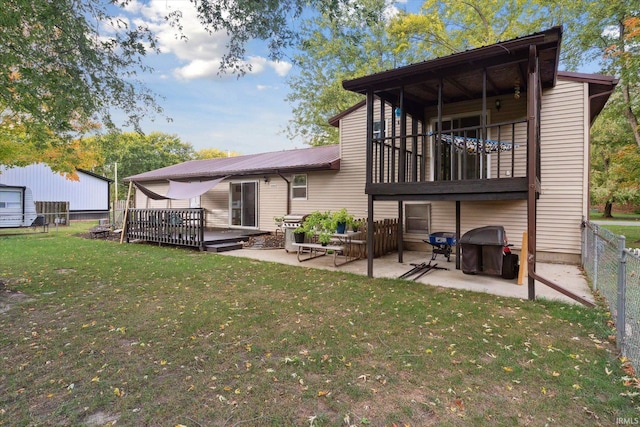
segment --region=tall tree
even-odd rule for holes
[[[288,127],[288,134],[301,137],[310,145],[334,144],[338,142],[338,130],[327,123],[329,118],[358,102],[362,96],[343,90],[342,80],[353,78],[394,67],[398,61],[394,52],[395,40],[389,37],[386,29],[393,10],[389,2],[384,0],[359,0],[350,2],[339,9],[339,15],[332,10],[323,12],[304,21],[301,25],[299,51],[294,57],[294,62],[297,67],[297,74],[290,78],[289,83],[291,91],[287,99],[293,106],[293,118]]]
[[[239,155],[239,153],[232,151],[226,151],[214,148],[204,148],[206,149],[201,149],[195,152],[194,159],[200,160],[209,159],[230,157],[234,157]]]
[[[139,130],[141,119],[150,114],[158,114],[163,111],[156,102],[156,96],[139,80],[138,73],[150,71],[143,59],[148,53],[157,51],[155,36],[149,28],[122,18],[121,9],[131,5],[134,0],[4,0],[0,10],[0,137],[6,138],[0,143],[0,164],[13,165],[21,161],[17,153],[27,150],[36,161],[49,162],[47,151],[69,149],[77,137],[87,128],[97,124],[111,131],[115,126],[112,114],[116,110],[123,111],[128,120],[124,124]],[[281,58],[285,48],[296,40],[295,22],[308,7],[323,10],[337,10],[339,4],[346,0],[193,0],[179,3],[178,10],[165,17],[179,29],[182,24],[180,9],[191,6],[196,9],[202,25],[211,32],[225,32],[228,36],[227,53],[221,62],[221,70],[241,74],[248,68],[246,44],[255,39],[266,40],[271,58]],[[71,172],[78,165],[70,158],[49,164],[55,170]]]
[[[590,27],[600,29],[600,34],[596,35],[591,32],[586,32],[585,42],[598,47],[602,54],[603,72],[619,76],[618,90],[623,95],[612,100],[616,105],[614,106],[626,119],[636,144],[640,148],[640,129],[639,125],[640,103],[640,12],[638,2],[620,1],[608,2],[607,7],[597,4],[593,5],[590,14]]]
[[[575,17],[584,15],[583,2],[562,0],[546,1],[514,0],[473,0],[457,1],[425,0],[418,14],[402,12],[392,21],[389,31],[403,42],[398,44],[398,53],[407,51],[412,61],[421,61],[491,44],[540,31],[555,25],[563,24],[570,17]]]
[[[194,158],[194,150],[191,144],[183,142],[176,136],[158,132],[154,132],[147,135],[142,135],[135,132],[129,132],[123,133],[113,132],[104,135],[87,138],[82,142],[85,150],[98,153],[101,160],[101,166],[94,168],[94,172],[110,177],[114,177],[114,166],[117,162],[118,176],[119,181],[126,177],[186,161]],[[125,189],[124,185],[120,185],[121,190],[119,196],[123,197]]]
[[[29,144],[33,155],[42,154],[38,160],[48,162],[47,151],[68,145],[87,128],[99,122],[108,127],[113,127],[112,109],[119,109],[127,115],[131,125],[138,126],[141,117],[149,111],[160,112],[153,96],[136,78],[137,72],[146,70],[142,60],[148,49],[155,50],[155,41],[152,34],[145,27],[134,27],[108,12],[107,3],[99,0],[8,0],[3,3],[0,15],[0,135],[10,137],[2,143],[13,148],[0,151],[0,164],[11,165],[16,163],[16,157],[11,155],[23,143]],[[57,170],[70,171],[75,166],[66,161],[49,165]]]
[[[615,108],[607,108],[597,119],[591,130],[591,173],[590,182],[592,203],[604,205],[604,217],[612,217],[613,204],[620,204],[629,202],[640,203],[640,152],[634,142],[632,132],[624,116]],[[614,97],[622,97],[619,93]]]

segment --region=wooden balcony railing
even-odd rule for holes
[[[131,240],[140,240],[165,244],[197,247],[204,250],[204,237],[205,215],[204,209],[200,208],[190,209],[129,209],[127,214],[126,235],[127,243]]]

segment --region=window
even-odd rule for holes
[[[292,194],[292,199],[307,199],[307,175],[300,174],[302,175],[294,175],[291,182]]]
[[[409,234],[419,234],[426,235],[430,234],[430,212],[431,204],[405,204],[405,232]]]
[[[8,190],[4,191],[0,191],[0,208],[6,208],[21,209],[21,191],[17,190]]]
[[[230,200],[231,208],[230,225],[242,227],[257,227],[257,182],[244,182],[240,183],[230,183]]]
[[[385,136],[386,126],[386,122],[384,121],[375,121],[373,127],[373,138],[375,139],[384,138]]]

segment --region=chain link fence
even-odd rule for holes
[[[585,221],[583,231],[582,265],[592,284],[593,290],[599,292],[605,299],[616,325],[617,345],[623,356],[627,357],[636,368],[640,367],[640,257],[636,251],[627,249],[625,237],[616,235],[610,231],[593,223]]]

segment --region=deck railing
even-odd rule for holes
[[[372,159],[370,171],[372,183],[424,182],[434,180],[443,181],[519,177],[526,177],[527,120],[519,120],[485,125],[487,138],[483,137],[485,130],[482,126],[476,126],[446,130],[440,133],[434,132],[409,134],[404,136],[391,136],[372,139]]]
[[[192,208],[188,209],[129,209],[127,214],[126,231],[126,241],[139,240],[168,244],[197,247],[204,250],[205,213],[203,208]]]

